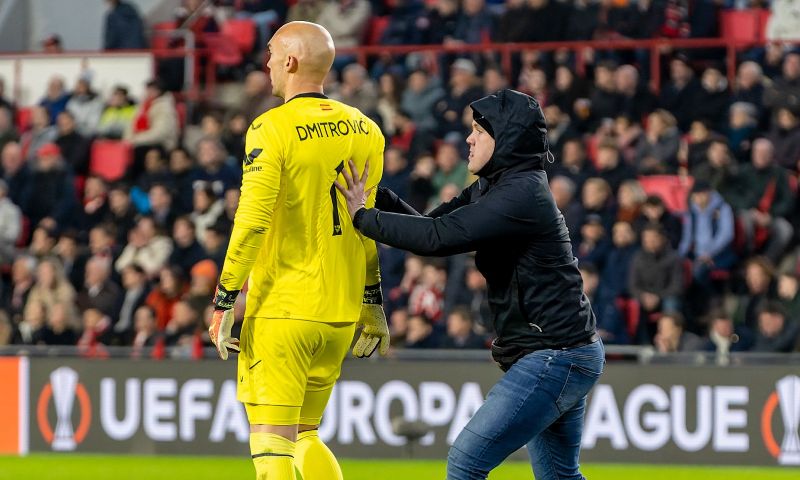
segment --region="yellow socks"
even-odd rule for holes
[[[299,480],[343,480],[343,475],[340,467],[335,457],[328,447],[319,438],[317,429],[300,433],[296,443],[295,464],[302,477],[298,476]]]
[[[296,480],[294,463],[295,443],[286,438],[276,434],[256,432],[250,432],[250,443],[251,453],[256,472],[256,480]]]

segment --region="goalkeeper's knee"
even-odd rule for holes
[[[250,432],[250,439],[251,454],[255,468],[257,480],[296,480],[295,474],[294,459],[296,447],[294,442],[280,435],[262,432]]]
[[[343,475],[340,467],[334,455],[319,437],[317,429],[305,431],[298,434],[298,438],[296,443],[295,464],[302,480],[343,480]]]

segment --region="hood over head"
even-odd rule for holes
[[[549,146],[545,118],[541,107],[533,97],[511,89],[504,89],[480,99],[470,104],[475,121],[485,129],[495,140],[495,149],[491,158],[477,174],[481,177],[492,179],[510,170],[517,171],[532,169],[542,169],[549,153]]]

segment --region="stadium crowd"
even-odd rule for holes
[[[363,67],[348,56],[339,57],[325,93],[370,114],[381,125],[387,139],[383,183],[421,212],[452,198],[472,182],[465,161],[470,102],[507,85],[534,96],[544,108],[555,162],[547,166],[553,195],[564,216],[604,341],[609,344],[654,345],[658,351],[742,351],[787,352],[800,350],[800,218],[797,189],[800,166],[800,52],[776,43],[741,55],[734,84],[729,84],[713,52],[672,52],[663,66],[665,81],[659,93],[647,89],[645,52],[593,52],[584,77],[576,76],[573,56],[526,51],[514,58],[514,72],[509,79],[491,54],[443,55],[432,61],[423,55],[379,56]],[[104,345],[196,347],[209,344],[206,332],[214,291],[238,201],[245,133],[252,118],[282,102],[273,97],[257,49],[242,67],[241,94],[232,106],[203,101],[184,125],[174,96],[159,78],[148,83],[144,98],[132,99],[122,84],[106,99],[93,92],[91,71],[71,83],[55,74],[24,128],[18,131],[14,104],[0,85],[0,265],[2,269],[0,344],[76,345],[91,352]],[[332,1],[300,0],[288,7],[281,1],[247,0],[231,2],[187,1],[177,16],[190,19],[196,32],[215,31],[218,8],[255,21],[262,46],[274,27],[287,20],[315,20],[331,30],[337,46],[359,46],[375,13],[389,19],[380,37],[381,44],[464,43],[664,37],[709,37],[716,34],[716,1],[567,2],[510,0],[503,4],[473,0]],[[430,260],[381,246],[382,283],[394,348],[486,348],[492,338],[485,283],[469,254]],[[123,179],[110,183],[90,171],[90,148],[96,139],[122,139],[133,145],[133,160]],[[663,175],[674,176],[687,194],[678,202],[645,191]],[[123,22],[107,22],[118,29],[141,28],[141,22]]]

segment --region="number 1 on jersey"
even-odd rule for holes
[[[337,236],[342,234],[341,224],[338,209],[338,205],[335,185],[331,185],[330,193],[332,204],[333,228],[332,236]],[[343,161],[335,168],[336,174],[335,181],[338,177],[344,167]]]

